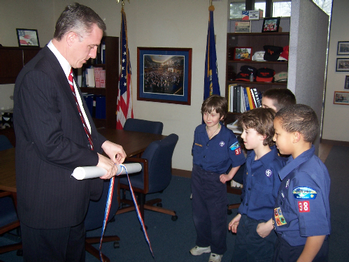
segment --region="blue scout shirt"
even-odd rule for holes
[[[258,160],[255,160],[255,154],[254,149],[248,152],[243,180],[242,202],[238,210],[239,214],[244,214],[253,219],[267,221],[273,217],[273,212],[278,191],[281,181],[278,174],[281,169],[285,166],[286,160],[278,155],[278,151],[274,145],[270,152],[266,154]]]
[[[330,217],[329,195],[330,191],[330,178],[326,167],[318,157],[314,155],[315,149],[313,145],[312,148],[302,153],[301,155],[294,159],[290,156],[285,167],[278,173],[282,181],[279,191],[274,211],[275,226],[277,233],[281,235],[291,246],[299,246],[305,244],[308,236],[329,235],[331,230]]]
[[[192,149],[193,160],[193,164],[199,166],[205,170],[220,174],[224,174],[228,171],[230,167],[234,167],[242,165],[245,161],[245,157],[242,151],[238,141],[236,137],[232,131],[221,124],[221,129],[219,133],[210,140],[207,134],[206,130],[206,126],[207,125],[203,124],[198,126],[195,130],[194,137],[194,141]]]

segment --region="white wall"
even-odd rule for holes
[[[191,148],[194,130],[197,125],[201,123],[201,117],[200,110],[203,99],[203,88],[206,42],[209,13],[209,0],[131,0],[130,3],[125,0],[125,9],[127,20],[129,45],[133,74],[132,78],[133,86],[133,101],[135,118],[163,121],[164,125],[163,134],[175,133],[179,135],[179,140],[173,156],[173,167],[186,170],[191,170],[192,165]],[[192,48],[192,63],[191,106],[141,101],[137,101],[137,47],[179,47]],[[40,43],[43,47],[52,37],[55,22],[66,5],[73,1],[63,0],[37,0],[33,1],[25,0],[0,0],[0,43],[4,46],[17,46],[17,42],[15,30],[16,27],[38,29]],[[226,52],[226,40],[228,13],[228,0],[213,1],[215,8],[214,17],[219,75],[221,94],[224,96]],[[121,4],[117,4],[115,0],[81,0],[77,2],[91,7],[104,19],[107,25],[107,35],[114,36],[120,36]]]
[[[329,140],[344,141],[349,142],[349,123],[348,119],[349,111],[349,106],[333,104],[334,91],[349,91],[348,89],[344,89],[345,76],[349,74],[349,72],[336,72],[336,58],[348,58],[349,56],[337,56],[337,45],[338,41],[349,41],[349,32],[346,27],[349,23],[348,9],[349,11],[349,1],[345,0],[333,0],[331,28],[328,65],[327,74],[328,74],[326,86],[326,94],[324,118],[323,134],[322,138]]]
[[[203,91],[205,56],[208,21],[209,13],[208,11],[209,1],[201,0],[144,0],[140,1],[131,1],[130,5],[126,2],[125,9],[127,16],[129,45],[131,56],[131,62],[134,73],[132,79],[133,84],[134,108],[135,117],[138,118],[163,121],[164,125],[164,135],[175,133],[179,135],[179,141],[176,147],[173,158],[173,167],[186,170],[191,170],[192,165],[191,148],[193,140],[193,133],[196,126],[201,123],[201,117],[200,110],[203,99]],[[177,47],[192,48],[192,69],[191,102],[191,106],[141,101],[136,101],[136,89],[137,77],[136,73],[137,57],[137,46],[142,47]],[[226,42],[228,6],[227,0],[214,2],[215,9],[214,17],[218,65],[221,94],[224,96],[226,51]]]
[[[288,88],[293,91],[297,99],[297,103],[305,104],[313,108],[320,120],[322,116],[324,85],[324,76],[326,68],[326,57],[327,41],[329,17],[310,0],[292,0],[292,7],[290,33],[289,58],[288,75]],[[320,138],[315,141],[316,151],[318,149]]]

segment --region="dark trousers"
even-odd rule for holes
[[[198,166],[194,165],[191,180],[192,199],[193,219],[197,234],[196,245],[203,247],[210,246],[213,253],[220,254],[224,254],[227,248],[226,246],[227,224],[227,196],[226,185],[221,183],[219,179],[219,174],[208,172]]]
[[[232,260],[234,262],[268,262],[272,260],[274,252],[275,244],[277,237],[274,230],[265,238],[260,237],[256,231],[257,226],[261,221],[255,220],[250,218],[245,215],[242,215],[237,229],[237,233],[235,241],[234,250]]]
[[[76,226],[56,229],[37,229],[26,226],[22,222],[21,227],[21,233],[23,248],[23,258],[25,262],[85,262],[85,231],[84,222]]]
[[[304,248],[304,245],[298,246],[290,246],[287,241],[283,239],[280,235],[278,235],[277,240],[275,252],[273,260],[273,262],[290,262],[297,261],[297,260],[301,254]],[[313,262],[327,262],[328,260],[329,244],[329,238],[327,237],[318,253],[314,259]]]

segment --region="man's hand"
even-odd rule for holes
[[[116,175],[117,169],[119,164],[123,163],[126,157],[126,154],[122,146],[121,146],[110,141],[106,140],[102,145],[102,149],[104,150],[105,154],[109,156],[109,159],[106,157],[100,154],[98,154],[99,160],[97,166],[98,166],[107,170],[107,174],[101,177],[101,179],[109,179],[114,176]]]

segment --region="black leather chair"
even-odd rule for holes
[[[94,230],[100,228],[102,229],[106,204],[109,187],[109,180],[105,180],[103,187],[103,192],[101,198],[97,201],[90,201],[90,202],[87,214],[85,218],[85,227],[86,231]],[[85,242],[85,248],[87,252],[88,252],[100,260],[99,250],[91,245],[100,242],[100,238],[101,232],[99,235],[95,237],[86,237]],[[110,214],[107,222],[113,222],[115,219],[115,215],[118,208],[118,204],[117,195],[115,191],[112,200],[112,204],[110,210]],[[110,242],[114,241],[114,248],[119,247],[119,242],[120,238],[115,235],[111,236],[103,236],[103,242]],[[105,262],[110,262],[109,258],[103,254],[103,258]],[[117,179],[115,181],[115,185],[114,190],[116,187]]]
[[[139,119],[130,118],[126,120],[126,121],[123,129],[129,131],[135,131],[149,133],[158,134],[162,134],[163,128],[163,122],[145,120]]]
[[[143,220],[144,218],[144,209],[171,215],[173,221],[177,220],[177,216],[175,211],[163,208],[159,198],[146,201],[145,200],[146,195],[153,193],[161,192],[167,188],[172,178],[172,156],[179,137],[175,134],[171,134],[161,140],[152,142],[146,149],[140,158],[127,158],[125,162],[135,162],[143,164],[141,172],[134,174],[130,174],[130,178],[133,190],[138,197],[138,202]],[[132,200],[126,199],[119,197],[119,202],[121,203],[121,207],[117,212],[117,214],[128,212],[135,209]],[[126,177],[120,177],[118,185],[118,196],[120,196],[120,190],[129,190],[128,182]],[[158,204],[155,207],[154,204]]]
[[[5,135],[0,135],[0,150],[5,150],[11,148],[13,148],[13,146],[9,140]]]

